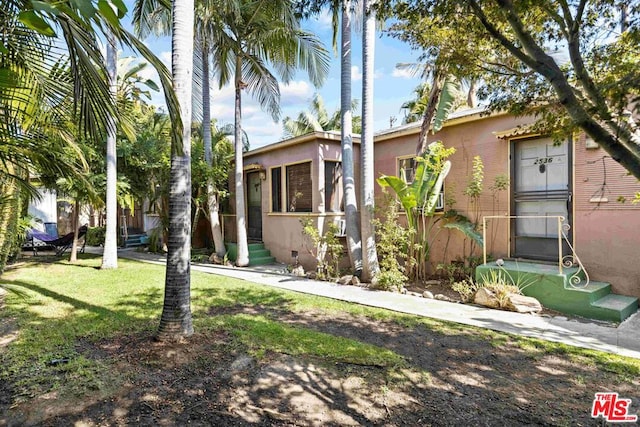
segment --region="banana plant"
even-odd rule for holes
[[[446,149],[441,142],[435,142],[429,145],[429,150],[425,156],[417,156],[414,182],[408,183],[405,175],[400,177],[383,175],[377,179],[378,184],[384,188],[389,187],[394,191],[406,214],[409,226],[417,230],[419,216],[433,216],[444,181],[451,168],[451,162],[444,159],[454,153],[454,149]]]
[[[445,159],[456,151],[452,148],[444,148],[442,142],[438,141],[430,144],[427,153],[423,156],[416,157],[415,179],[408,184],[405,176],[398,177],[384,175],[378,178],[378,184],[384,188],[390,188],[396,195],[405,212],[409,228],[417,232],[411,234],[412,238],[409,248],[409,256],[416,260],[414,267],[407,271],[410,278],[417,279],[425,279],[428,271],[432,243],[443,228],[456,229],[482,246],[482,236],[475,228],[469,226],[469,221],[464,216],[435,216],[437,202],[445,179],[451,169],[451,162]],[[442,226],[435,230],[435,226],[443,220]]]

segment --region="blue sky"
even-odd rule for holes
[[[395,126],[401,124],[403,114],[400,110],[400,105],[413,96],[412,90],[421,82],[418,77],[411,76],[405,71],[396,69],[396,64],[416,62],[420,52],[413,51],[405,44],[379,33],[376,42],[375,50],[374,111],[374,130],[381,130],[389,127],[391,116],[396,118]],[[332,32],[330,15],[325,13],[304,23],[304,28],[318,35],[331,53],[331,69],[325,84],[319,89],[314,88],[304,74],[300,73],[287,85],[281,84],[281,101],[282,117],[289,116],[296,117],[300,111],[308,109],[309,102],[316,91],[321,94],[329,111],[333,111],[340,106],[340,64],[339,57],[333,54],[331,44]],[[282,125],[273,121],[248,94],[243,93],[243,129],[247,132],[252,148],[256,148],[282,140]],[[217,119],[219,124],[233,123],[234,99],[232,86],[219,89],[212,82],[212,117]],[[361,90],[361,33],[354,32],[352,36],[353,53],[352,58],[352,97],[360,101],[362,97]],[[145,41],[152,51],[170,67],[171,61],[171,50],[170,39],[151,37]],[[151,103],[161,106],[164,101],[160,94],[155,94]],[[155,78],[153,70],[145,70],[146,77]],[[132,10],[132,2],[127,1],[127,6]]]

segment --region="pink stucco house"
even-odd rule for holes
[[[455,200],[454,209],[470,217],[475,210],[463,192],[471,175],[473,157],[480,156],[484,165],[484,191],[479,200],[478,214],[486,223],[486,251],[491,257],[539,262],[547,270],[573,273],[573,269],[557,265],[565,255],[577,255],[588,274],[591,283],[608,282],[615,293],[640,298],[640,271],[635,250],[640,240],[640,206],[632,203],[640,184],[582,133],[561,144],[527,130],[531,119],[502,114],[483,115],[480,108],[453,113],[440,132],[429,137],[431,141],[440,140],[448,147],[455,147],[456,151],[451,157],[452,169],[445,181],[442,202]],[[315,260],[306,251],[302,236],[300,218],[308,215],[322,228],[330,221],[339,223],[343,220],[340,134],[336,132],[315,132],[252,150],[244,155],[249,240],[262,243],[277,261],[290,264],[295,253],[306,269],[313,269]],[[399,175],[401,168],[410,175],[421,123],[415,123],[385,130],[375,134],[375,175]],[[444,254],[445,236],[443,232],[431,251],[436,262],[455,260],[463,254],[463,237],[452,233]],[[497,176],[507,177],[510,185],[505,191],[493,192],[490,188]],[[226,218],[225,234],[228,241],[234,241],[233,221]],[[357,137],[354,142],[354,159],[360,158]],[[477,248],[476,255],[483,256],[483,248]],[[360,174],[356,159],[356,178]],[[566,239],[561,236],[560,230],[564,230]]]

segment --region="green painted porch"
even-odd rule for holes
[[[490,271],[501,271],[503,276],[509,279],[522,290],[523,294],[538,299],[543,306],[566,314],[607,321],[622,322],[638,310],[638,298],[611,293],[611,284],[603,282],[591,281],[586,285],[584,272],[576,267],[563,267],[561,274],[557,265],[530,262],[512,261],[505,261],[503,266],[498,266],[494,263],[489,263],[478,266],[475,273],[476,281],[480,283],[486,282],[490,276]],[[575,275],[581,280],[573,288],[569,280]]]

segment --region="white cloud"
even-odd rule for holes
[[[147,66],[138,72],[138,74],[141,78],[146,79],[150,79],[157,83],[160,87],[160,82],[157,71],[156,71],[154,67],[149,64]]]
[[[295,81],[288,84],[280,84],[281,106],[286,106],[298,104],[307,101],[313,94],[313,87],[308,82],[300,80],[301,81]]]
[[[318,29],[327,31],[328,30],[332,30],[333,25],[332,18],[332,13],[331,13],[326,9],[325,8],[315,19],[316,24],[318,27]]]
[[[362,78],[362,74],[358,66],[353,65],[351,68],[351,80],[354,81],[360,81]]]
[[[172,52],[170,51],[162,51],[158,56],[159,59],[164,63],[167,68],[171,69],[172,57]]]
[[[414,71],[410,69],[404,68],[394,68],[394,69],[391,75],[397,78],[412,79],[416,77]]]

